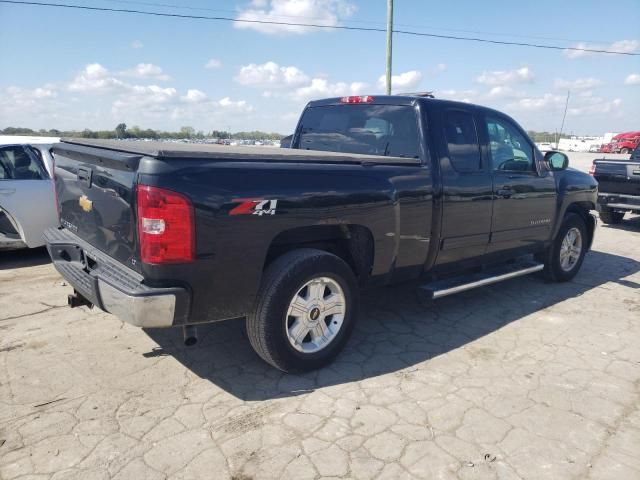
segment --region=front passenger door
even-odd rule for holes
[[[556,195],[555,181],[551,173],[538,165],[535,148],[523,131],[507,117],[488,113],[484,118],[493,178],[493,190],[494,196],[490,243],[487,253],[515,249],[530,251],[538,249],[551,235],[551,229],[554,222]]]
[[[58,222],[57,209],[54,199],[54,184],[42,160],[30,147],[19,145],[0,147],[0,208],[16,223],[15,227],[24,243],[31,248],[43,245],[44,241],[42,237],[44,229],[57,226]]]

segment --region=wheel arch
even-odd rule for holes
[[[562,219],[569,213],[573,213],[579,215],[584,221],[587,228],[588,239],[587,240],[587,250],[591,249],[594,237],[596,225],[596,219],[589,211],[596,209],[595,203],[588,201],[577,201],[568,205],[563,215]]]
[[[361,285],[366,283],[371,274],[375,253],[373,235],[369,228],[355,224],[343,224],[339,225],[314,225],[294,228],[280,232],[272,241],[268,248],[263,267],[264,270],[277,258],[286,253],[301,248],[314,248],[331,253],[343,259],[352,268]]]

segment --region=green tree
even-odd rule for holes
[[[115,130],[116,138],[122,139],[127,138],[127,130],[126,132],[127,127],[125,123],[121,123],[116,126]]]
[[[195,134],[195,130],[193,127],[189,126],[184,126],[180,128],[180,133],[183,139],[184,138],[193,138]]]

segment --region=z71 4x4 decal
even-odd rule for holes
[[[238,199],[233,202],[239,202],[239,205],[238,205],[229,211],[229,215],[275,215],[277,206],[277,200],[253,199]]]

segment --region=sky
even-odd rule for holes
[[[299,115],[308,100],[354,94],[380,94],[384,92],[386,33],[161,17],[0,3],[0,127],[19,126],[37,129],[112,129],[119,123],[146,128],[175,130],[187,125],[199,130],[259,130],[288,134],[294,129]],[[640,129],[640,57],[530,48],[407,35],[394,33],[393,54],[393,92],[433,91],[437,97],[487,105],[512,115],[526,130],[560,130],[567,91],[571,91],[564,131],[583,136]],[[396,30],[640,53],[640,3],[636,0],[609,1],[583,0],[520,2],[460,0],[453,2],[395,0],[394,21]],[[58,3],[192,15],[385,29],[386,23],[386,0],[139,0],[67,0]]]

